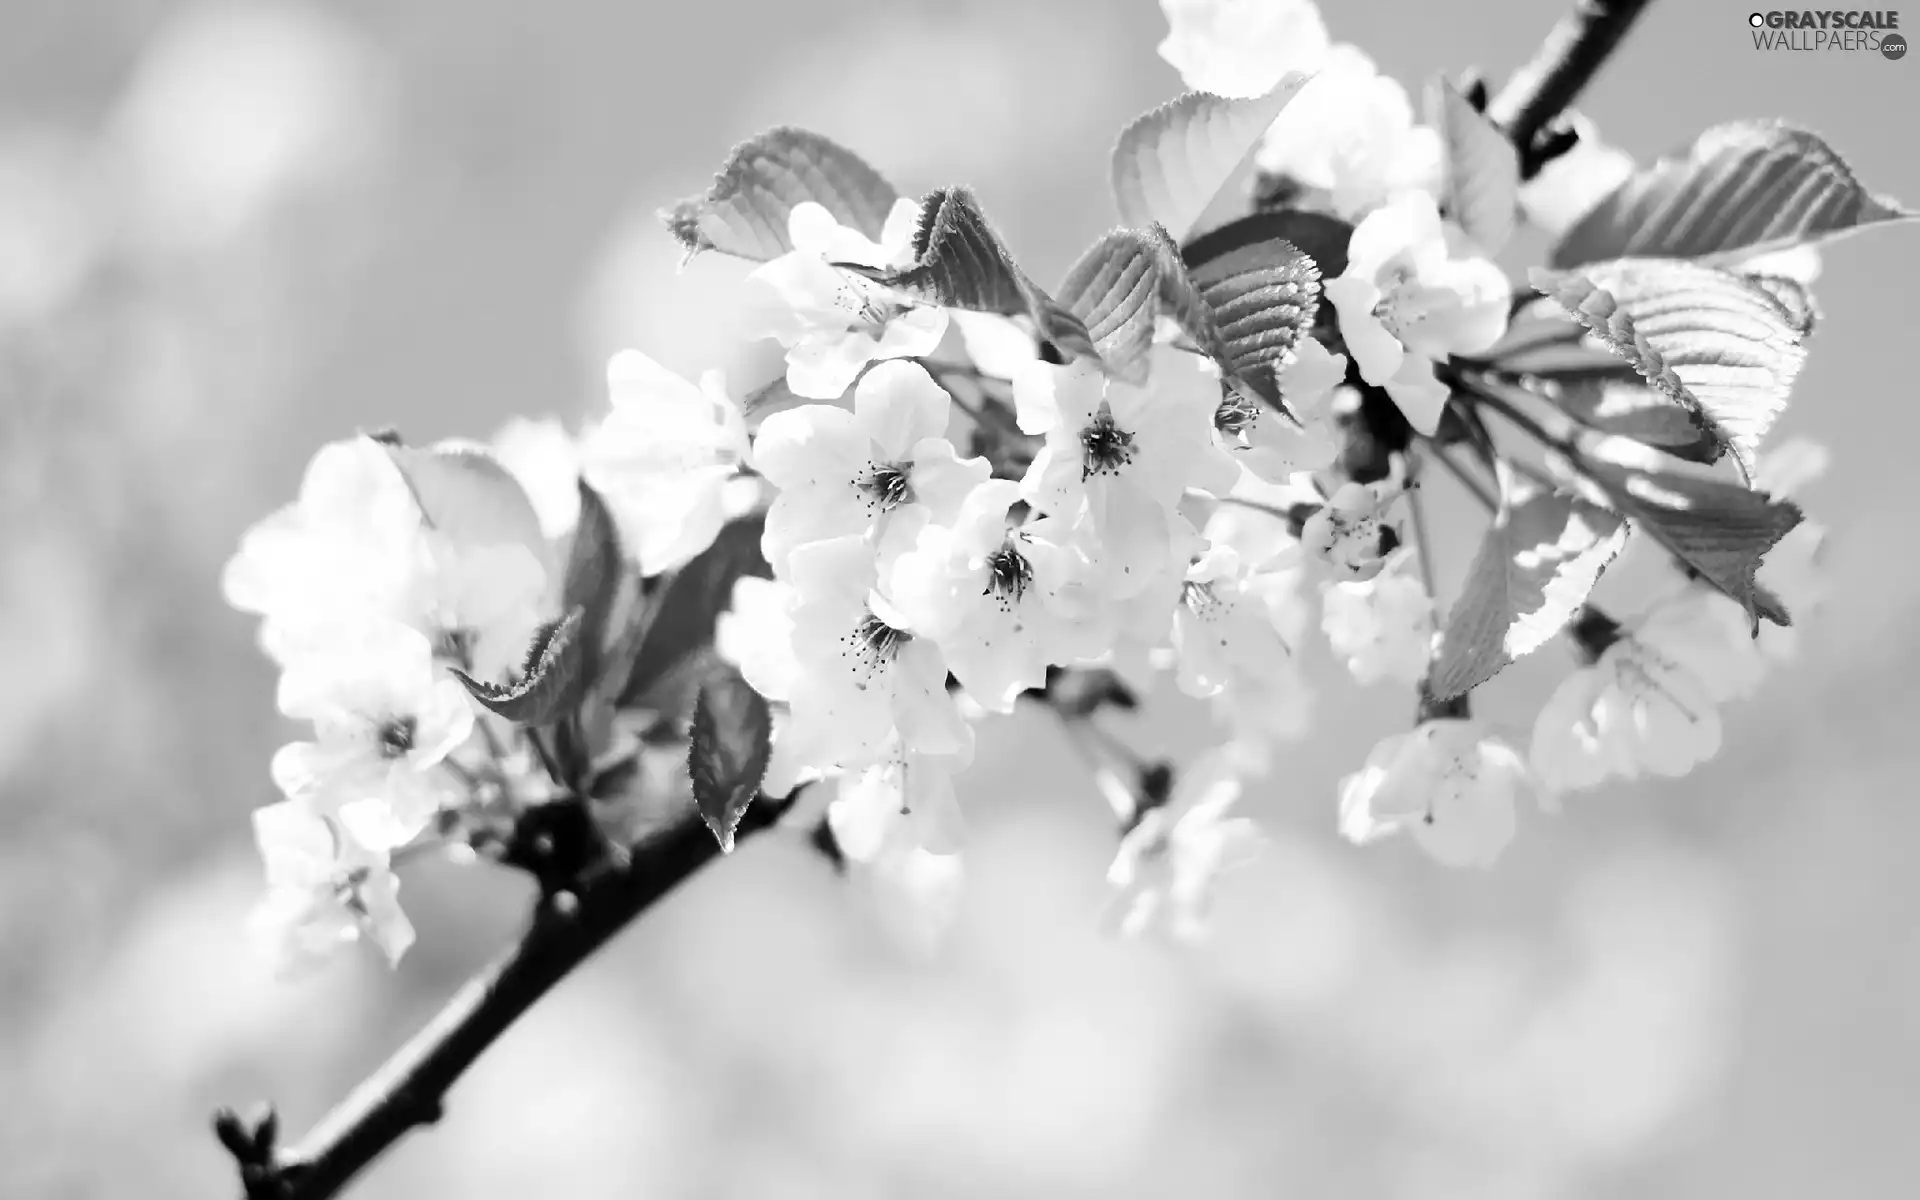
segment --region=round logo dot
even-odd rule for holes
[[[1884,57],[1890,60],[1902,59],[1907,51],[1907,43],[1903,36],[1892,32],[1881,39],[1880,48]]]
[[[1764,14],[1755,12],[1749,15],[1749,25],[1755,28],[1759,28],[1763,26],[1765,22]]]

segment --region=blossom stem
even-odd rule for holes
[[[1545,163],[1536,150],[1541,134],[1577,97],[1610,56],[1650,0],[1576,0],[1573,7],[1550,32],[1534,57],[1518,70],[1489,103],[1488,114],[1505,129],[1520,154],[1523,176],[1531,178]]]
[[[1420,471],[1406,492],[1414,535],[1416,553],[1423,585],[1429,599],[1436,597],[1437,593],[1432,562],[1432,539],[1426,518],[1422,488],[1424,471]]]
[[[257,1156],[236,1155],[247,1200],[315,1200],[336,1195],[355,1175],[414,1128],[436,1122],[449,1089],[514,1021],[618,932],[720,854],[716,841],[698,816],[689,815],[637,846],[626,864],[611,864],[571,888],[541,898],[528,930],[508,952],[466,984],[432,1020],[291,1148],[260,1147]],[[788,804],[763,799],[749,806],[735,834],[737,840],[773,826]]]

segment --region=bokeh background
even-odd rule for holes
[[[741,347],[727,302],[741,269],[706,259],[682,272],[652,210],[703,185],[732,142],[777,121],[813,126],[859,149],[906,190],[970,182],[1036,276],[1052,280],[1112,217],[1104,163],[1117,128],[1176,90],[1152,0],[706,0],[698,5],[474,0],[177,3],[159,0],[0,0],[0,1056],[0,1197],[213,1197],[237,1190],[205,1123],[213,1104],[272,1097],[302,1130],[516,932],[526,890],[485,868],[425,867],[407,880],[421,943],[396,973],[353,955],[316,981],[279,984],[251,958],[241,923],[260,886],[246,813],[271,798],[265,761],[286,737],[249,621],[221,606],[217,572],[245,526],[288,498],[317,443],[364,426],[485,437],[512,414],[593,412],[605,355],[632,344],[685,371],[717,364],[758,383],[773,360]],[[1818,291],[1827,315],[1783,430],[1831,443],[1837,465],[1809,501],[1833,528],[1833,597],[1794,665],[1730,715],[1726,753],[1684,783],[1615,788],[1538,817],[1492,874],[1448,874],[1402,844],[1355,850],[1333,833],[1333,785],[1409,707],[1405,696],[1353,688],[1324,663],[1317,730],[1247,802],[1273,838],[1264,861],[1230,878],[1211,945],[1183,952],[1104,935],[1111,818],[1046,721],[991,725],[970,784],[969,890],[952,935],[929,951],[801,848],[763,837],[647,918],[505,1038],[456,1092],[442,1126],[408,1141],[357,1186],[365,1198],[984,1196],[1785,1197],[1910,1195],[1920,1163],[1920,786],[1912,352],[1920,231],[1901,229],[1834,245]],[[1658,3],[1583,104],[1612,140],[1646,157],[1727,118],[1780,114],[1825,131],[1869,184],[1920,202],[1912,129],[1920,60],[1755,52],[1741,6]],[[1357,2],[1329,5],[1329,24],[1405,81],[1478,63],[1497,79],[1535,47],[1555,4]],[[1495,687],[1483,711],[1517,729],[1563,660],[1555,648]],[[1202,744],[1202,714],[1174,704],[1128,736],[1176,755]]]

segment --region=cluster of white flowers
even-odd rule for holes
[[[1287,71],[1312,73],[1258,144],[1262,206],[1336,232],[1316,253],[1345,267],[1303,279],[1327,301],[1262,349],[1259,396],[1240,366],[1162,313],[1139,371],[1049,343],[1035,307],[1016,317],[941,305],[938,290],[904,282],[926,250],[936,212],[901,198],[869,237],[816,200],[779,201],[785,236],[738,251],[763,260],[744,285],[755,333],[784,347],[786,404],[752,424],[717,372],[689,382],[634,350],[608,363],[609,411],[577,436],[554,423],[515,422],[487,449],[362,437],[323,449],[293,504],[249,532],[225,579],[230,601],[263,617],[262,643],[281,668],[280,709],[314,731],[276,756],[272,774],[287,798],[258,815],[272,892],[261,919],[297,952],[365,934],[396,957],[412,936],[395,902],[394,855],[475,829],[474,810],[540,798],[527,764],[551,749],[488,703],[526,680],[563,609],[589,498],[610,517],[628,571],[643,580],[687,567],[737,518],[758,515],[765,571],[736,578],[713,635],[718,656],[771,705],[763,795],[817,786],[839,851],[896,890],[952,893],[962,832],[954,778],[974,757],[976,724],[1078,670],[1104,668],[1144,693],[1162,672],[1217,717],[1220,741],[1167,780],[1107,738],[1126,834],[1110,876],[1126,899],[1126,927],[1199,928],[1213,877],[1249,846],[1252,827],[1229,810],[1313,711],[1302,663],[1311,627],[1356,682],[1418,693],[1416,727],[1386,737],[1339,787],[1337,828],[1356,843],[1403,831],[1441,863],[1486,867],[1513,837],[1521,794],[1553,798],[1613,778],[1681,774],[1716,753],[1722,735],[1717,706],[1751,691],[1771,659],[1791,650],[1780,629],[1753,639],[1747,611],[1634,534],[1626,545],[1665,574],[1648,605],[1582,609],[1571,639],[1586,657],[1541,709],[1527,754],[1431,684],[1447,638],[1417,508],[1428,467],[1447,465],[1493,509],[1501,504],[1441,450],[1470,444],[1504,499],[1512,470],[1476,414],[1454,411],[1461,363],[1502,343],[1517,289],[1494,261],[1518,212],[1550,234],[1564,230],[1633,167],[1593,139],[1524,188],[1506,135],[1466,110],[1509,161],[1492,221],[1476,221],[1446,115],[1469,104],[1455,93],[1421,124],[1406,91],[1353,46],[1335,43],[1307,0],[1162,0],[1172,28],[1161,52],[1195,88],[1259,98]],[[1801,609],[1819,598],[1809,570],[1821,532],[1803,524],[1769,561],[1760,583]],[[1759,460],[1757,485],[1784,497],[1820,471],[1818,451],[1790,443]],[[671,217],[691,250],[704,238],[698,212]]]

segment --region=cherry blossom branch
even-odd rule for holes
[[[619,931],[719,855],[717,843],[697,814],[691,814],[639,843],[624,863],[609,863],[573,888],[552,891],[540,898],[527,931],[507,953],[467,983],[431,1021],[329,1113],[295,1146],[282,1150],[273,1144],[277,1123],[271,1111],[248,1123],[226,1110],[215,1118],[216,1133],[236,1159],[247,1200],[315,1200],[336,1195],[355,1175],[414,1128],[432,1124],[440,1117],[446,1093],[508,1027]],[[763,799],[747,808],[735,835],[739,840],[774,825],[788,804]]]
[[[1541,134],[1568,108],[1610,56],[1650,0],[1575,0],[1574,7],[1550,32],[1534,57],[1516,72],[1489,104],[1488,114],[1506,130],[1521,156],[1523,176],[1532,177],[1553,154],[1542,152]]]

